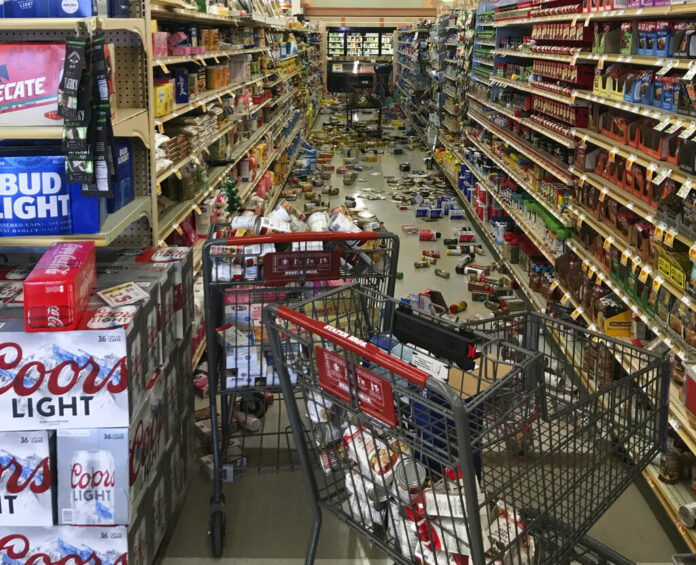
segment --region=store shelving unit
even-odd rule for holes
[[[565,116],[580,115],[586,108],[589,116],[606,114],[623,116],[628,124],[639,119],[656,130],[682,136],[682,143],[696,134],[696,118],[660,107],[624,100],[622,95],[611,97],[597,89],[597,81],[586,86],[534,75],[533,61],[554,61],[562,65],[584,65],[599,74],[611,64],[633,71],[641,68],[654,73],[681,76],[694,66],[693,58],[593,52],[591,37],[584,36],[585,41],[544,40],[540,24],[555,23],[581,27],[592,32],[595,23],[605,22],[614,27],[633,21],[689,19],[696,15],[696,5],[690,4],[586,12],[556,13],[558,5],[543,1],[516,6],[507,1],[500,4],[494,17],[495,41],[490,54],[494,57],[495,70],[487,80],[491,88],[471,91],[469,117],[498,140],[540,166],[563,183],[576,197],[560,205],[542,198],[531,181],[471,134],[470,142],[509,175],[551,213],[595,239],[594,252],[587,248],[578,237],[566,241],[567,247],[580,261],[587,276],[614,294],[649,329],[646,347],[669,350],[689,368],[696,369],[696,350],[665,321],[632,296],[600,256],[620,257],[628,271],[639,274],[653,290],[684,306],[688,312],[696,312],[696,296],[688,282],[683,286],[665,274],[663,260],[667,250],[675,256],[696,258],[696,238],[665,210],[659,197],[641,198],[619,181],[611,180],[600,170],[585,170],[577,165],[549,161],[548,154],[511,131],[520,127],[543,136],[545,140],[541,145],[554,144],[577,151],[601,151],[611,161],[615,159],[628,169],[636,166],[649,186],[657,186],[668,178],[674,185],[674,193],[690,207],[690,193],[696,182],[696,176],[665,159],[612,138],[589,123],[530,119],[529,112],[520,112],[521,100],[540,99],[567,109]],[[576,195],[585,189],[595,189],[600,203],[607,201],[622,214],[635,214],[643,225],[649,225],[655,260],[648,261],[638,251],[634,241]],[[667,485],[658,479],[658,469],[651,465],[643,475],[691,549],[696,551],[696,532],[681,525],[677,517],[680,505],[694,502],[696,498],[685,484]],[[673,384],[670,395],[670,425],[692,454],[696,454],[696,428],[691,426],[677,386]],[[591,314],[580,310],[573,295],[567,294],[580,320],[590,328],[596,328],[597,322]],[[500,92],[508,93],[515,104],[499,104]]]
[[[88,18],[22,19],[0,19],[3,40],[25,39],[30,30],[32,40],[56,39],[72,35],[77,27],[103,30],[107,41],[116,44],[116,65],[114,73],[118,102],[112,122],[115,136],[132,137],[136,196],[135,200],[120,210],[107,216],[99,233],[55,236],[15,237],[1,238],[5,245],[43,245],[56,241],[93,239],[98,245],[120,244],[127,245],[145,245],[160,244],[197,205],[221,183],[231,167],[213,167],[209,173],[207,186],[193,199],[180,202],[162,214],[158,213],[157,199],[161,183],[188,164],[204,160],[206,148],[200,147],[193,153],[163,171],[155,171],[154,136],[156,131],[164,131],[169,121],[197,110],[206,111],[207,106],[246,88],[263,83],[270,73],[260,74],[247,81],[204,92],[183,104],[177,104],[170,113],[155,117],[152,90],[154,69],[170,71],[177,65],[191,63],[203,66],[219,63],[243,55],[257,56],[268,52],[268,46],[261,45],[211,52],[194,56],[152,57],[152,19],[162,21],[195,21],[201,25],[237,27],[263,27],[278,32],[291,31],[301,38],[306,38],[305,30],[286,26],[284,21],[259,14],[249,17],[206,14],[164,2],[152,3],[143,1],[133,6],[134,18],[92,17]],[[36,127],[9,126],[0,128],[0,137],[7,139],[61,139],[62,126]],[[281,106],[292,104],[294,96],[291,92],[266,101],[242,114],[249,115],[267,106]],[[298,69],[265,85],[268,89],[294,79],[302,72]],[[259,140],[265,131],[263,127],[252,137],[252,141]],[[126,84],[137,84],[138,88],[119,88]],[[216,134],[216,140],[228,132],[223,129]],[[280,61],[304,55],[304,51]],[[241,146],[248,151],[250,143]]]

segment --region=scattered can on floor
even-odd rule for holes
[[[465,301],[461,301],[457,303],[449,306],[450,313],[454,314],[465,311],[468,307],[468,303]]]
[[[435,275],[441,278],[448,279],[450,278],[450,272],[442,270],[443,269],[436,269],[435,271]]]
[[[427,261],[416,261],[414,262],[414,266],[417,270],[418,269],[426,268],[430,266],[430,263]]]
[[[404,277],[404,273],[402,272],[397,272],[396,275],[396,279],[398,280],[402,280]]]
[[[439,251],[435,250],[422,250],[422,255],[426,257],[436,258],[440,258],[441,256]]]

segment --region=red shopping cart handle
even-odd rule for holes
[[[278,233],[263,235],[233,237],[227,238],[226,244],[230,246],[240,244],[246,245],[259,244],[300,242],[317,241],[365,241],[377,239],[377,232],[373,231],[355,232],[340,232],[326,231],[324,232],[306,232]]]
[[[277,316],[291,322],[338,345],[361,356],[365,359],[371,361],[392,372],[423,388],[430,377],[429,374],[399,359],[393,357],[381,349],[329,324],[319,322],[285,306],[279,306],[277,310]]]

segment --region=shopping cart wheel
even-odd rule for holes
[[[264,417],[270,403],[264,392],[254,391],[252,395],[246,394],[240,399],[240,410],[246,414],[250,414],[258,418],[262,418]]]
[[[211,538],[213,557],[221,557],[223,552],[224,538],[226,527],[226,516],[223,504],[212,504],[209,528],[209,533]]]

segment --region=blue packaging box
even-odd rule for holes
[[[49,17],[61,18],[66,17],[71,18],[90,17],[98,14],[97,9],[96,0],[45,0],[49,5]]]
[[[177,68],[175,71],[175,81],[174,85],[175,93],[175,100],[176,104],[189,103],[189,75],[187,69]]]
[[[64,171],[64,156],[26,155],[28,156],[0,156],[0,236],[58,235],[72,233],[72,215],[69,188],[65,182]]]
[[[132,202],[135,196],[134,179],[134,170],[132,148],[130,139],[126,138],[114,138],[113,146],[113,150],[116,161],[116,167],[118,180],[112,184],[114,194],[113,198],[106,199],[107,209],[108,213],[113,213],[129,203]]]

